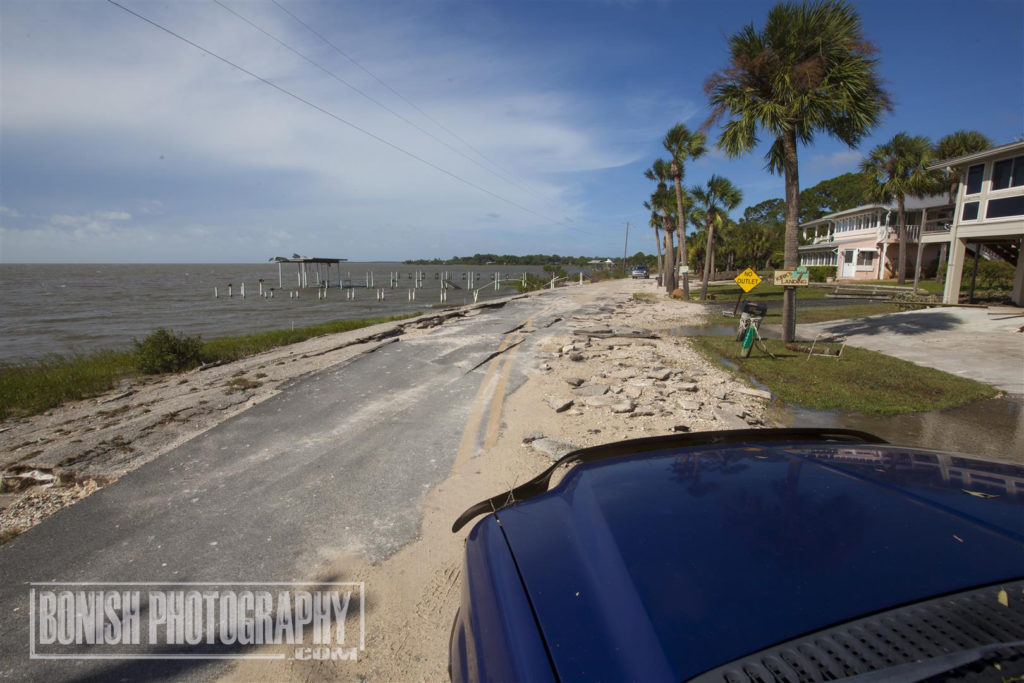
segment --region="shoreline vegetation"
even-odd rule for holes
[[[181,359],[176,371],[185,371],[201,365],[228,363],[272,349],[329,334],[345,332],[383,323],[402,321],[420,314],[413,314],[334,321],[300,328],[272,330],[241,335],[216,337],[206,340],[177,336],[165,330],[158,330],[141,342],[136,341],[136,350],[105,350],[70,356],[52,355],[33,360],[0,364],[0,418],[25,417],[44,412],[67,402],[93,397],[115,388],[123,380],[156,373],[148,370],[160,367],[151,363],[153,356],[170,350],[170,357]],[[150,341],[159,342],[157,349]]]

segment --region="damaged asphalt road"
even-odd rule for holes
[[[430,487],[449,476],[459,453],[472,458],[498,420],[486,414],[495,390],[510,394],[523,381],[528,355],[503,354],[509,364],[498,383],[483,366],[515,344],[534,345],[539,335],[556,334],[565,323],[525,332],[524,322],[538,316],[550,321],[565,310],[564,296],[558,290],[541,296],[516,299],[495,310],[445,323],[426,335],[378,346],[348,363],[297,380],[271,398],[213,428],[39,524],[0,549],[0,660],[0,677],[73,679],[156,676],[203,678],[216,676],[223,664],[192,661],[61,661],[28,659],[30,582],[153,582],[300,581],[316,576],[317,568],[338,557],[357,556],[368,562],[381,561],[418,535],[419,500]],[[466,429],[476,415],[481,429]]]

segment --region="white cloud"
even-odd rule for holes
[[[69,234],[76,239],[92,239],[98,234],[106,234],[115,229],[115,223],[131,220],[131,215],[122,211],[96,211],[85,215],[77,215],[57,214],[50,217],[42,231],[47,232],[57,231],[65,233],[65,238]]]
[[[500,52],[469,34],[433,35],[416,18],[390,12],[386,22],[350,29],[370,20],[358,15],[363,5],[329,4],[331,25],[320,29],[478,151],[451,136],[324,45],[272,5],[231,2],[233,8],[462,152],[457,153],[358,95],[212,3],[133,3],[132,8],[409,153],[403,153],[238,71],[106,3],[90,3],[9,5],[4,20],[24,30],[6,32],[0,134],[19,141],[26,154],[85,176],[111,178],[102,188],[110,197],[70,196],[73,186],[48,188],[34,212],[51,218],[17,226],[22,234],[120,235],[143,248],[145,234],[176,236],[182,225],[205,225],[209,231],[193,237],[196,247],[237,260],[230,235],[249,234],[242,255],[280,241],[285,228],[313,248],[296,244],[286,249],[314,252],[336,249],[349,257],[380,258],[418,256],[418,246],[464,238],[485,245],[489,234],[526,235],[540,223],[557,235],[562,219],[584,222],[578,186],[570,175],[614,168],[637,160],[639,139],[661,139],[666,114],[688,118],[696,108],[686,100],[625,93],[613,105],[620,127],[609,129],[608,118],[593,115],[599,105],[555,80],[539,82],[529,55]],[[405,243],[367,239],[366,232],[409,234]],[[295,5],[315,25],[317,6]],[[387,243],[387,254],[372,250],[373,243]],[[408,155],[414,155],[446,171],[430,167]],[[162,250],[141,258],[164,258]],[[111,203],[131,210],[109,211]]]
[[[848,149],[834,152],[830,154],[816,154],[811,156],[809,162],[810,170],[821,171],[855,171],[863,158],[863,154],[856,150]]]

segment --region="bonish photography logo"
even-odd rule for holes
[[[89,583],[30,583],[30,634],[29,653],[31,659],[282,659],[355,661],[365,648],[365,584],[360,582],[306,583]]]

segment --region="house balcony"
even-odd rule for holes
[[[878,242],[899,243],[899,230],[898,226],[880,226],[878,229]],[[917,242],[920,235],[920,225],[905,225],[907,242]]]
[[[924,227],[924,232],[922,238],[923,242],[928,243],[947,242],[950,238],[952,226],[950,220],[938,220],[927,222]]]

